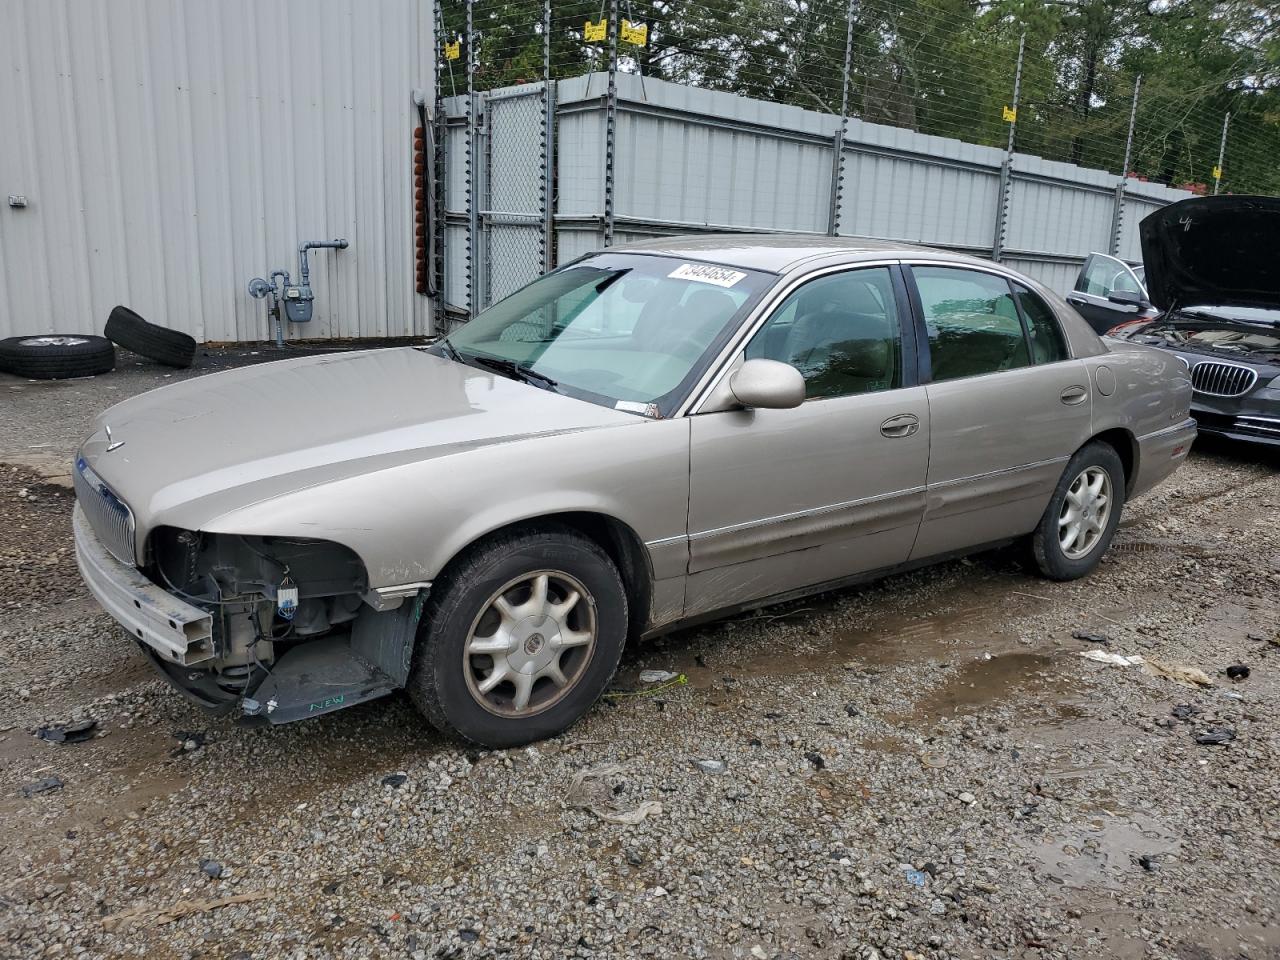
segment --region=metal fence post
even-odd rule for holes
[[[475,178],[477,174],[476,131],[476,109],[474,83],[475,60],[474,53],[474,0],[466,0],[466,138],[465,195],[467,206],[466,269],[467,313],[469,320],[476,315],[477,262],[476,257],[477,223],[477,200],[475,188]]]
[[[554,266],[554,184],[555,92],[551,75],[551,41],[552,17],[550,0],[543,0],[543,114],[541,211],[543,219],[542,244],[542,269],[549,272]]]
[[[1229,122],[1231,114],[1228,111],[1224,116],[1217,166],[1214,169],[1214,185],[1213,194],[1218,196],[1222,172],[1223,165],[1225,158],[1225,147],[1227,136]]]
[[[1135,80],[1125,149],[1120,181],[1117,185],[1114,200],[1109,253],[1114,256],[1119,254],[1123,217],[1125,190],[1131,159],[1137,108],[1142,79],[1140,74]]]
[[[612,245],[614,237],[614,172],[617,104],[618,24],[619,7],[618,0],[610,0],[607,26],[609,51],[608,82],[606,104],[604,211],[604,234],[603,245],[607,247]]]
[[[849,0],[846,11],[846,40],[843,63],[840,120],[839,129],[835,140],[830,204],[828,223],[828,234],[834,236],[838,235],[842,200],[844,172],[844,147],[848,126],[848,89],[852,55],[853,27],[856,0]]]
[[[435,332],[448,333],[446,256],[444,251],[446,238],[445,221],[447,210],[447,125],[443,73],[447,69],[452,77],[451,65],[444,52],[445,36],[440,0],[433,2],[436,57],[434,114],[432,119],[433,137],[434,197],[429,201],[435,204],[431,225],[431,268],[436,280],[435,313]]]
[[[993,260],[999,262],[1002,258],[1006,236],[1012,183],[1011,179],[1017,115],[1026,36],[1024,31],[1020,37],[1016,67],[1011,115],[1006,116],[1009,126],[1006,155],[1001,167],[995,229],[993,241]]]

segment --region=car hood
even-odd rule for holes
[[[1141,221],[1140,236],[1150,302],[1164,310],[1206,304],[1231,306],[1280,307],[1280,271],[1276,267],[1276,250],[1280,248],[1280,198],[1243,196],[1196,197],[1165,206]]]
[[[296,358],[201,377],[128,399],[99,415],[79,454],[135,513],[140,534],[159,524],[198,528],[222,514],[308,487],[425,460],[450,458],[472,449],[542,436],[646,421],[642,418],[544,390],[410,348],[400,348]]]

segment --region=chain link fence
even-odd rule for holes
[[[1274,24],[1244,0],[1175,0],[1138,9],[1120,0],[1089,0],[1051,5],[1005,0],[980,5],[927,0],[660,0],[633,3],[626,0],[436,0],[439,93],[454,109],[437,109],[437,141],[447,147],[451,128],[465,139],[463,170],[444,171],[443,225],[438,269],[455,280],[435,284],[454,319],[465,319],[557,262],[557,185],[566,175],[600,182],[600,242],[620,240],[616,195],[619,79],[664,80],[835,116],[826,232],[862,234],[861,225],[845,217],[849,153],[841,148],[852,120],[1004,151],[990,254],[999,260],[1010,237],[1015,191],[1029,189],[1023,154],[1112,174],[1112,221],[1098,248],[1118,252],[1127,228],[1125,192],[1144,181],[1195,193],[1231,192],[1280,193],[1280,70],[1268,51]],[[556,81],[598,73],[604,110],[602,155],[564,157],[556,170]]]

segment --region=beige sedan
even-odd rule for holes
[[[431,723],[473,742],[504,747],[556,734],[581,717],[608,686],[626,642],[698,620],[1021,539],[1046,577],[1069,580],[1092,572],[1110,542],[1126,502],[1163,480],[1182,462],[1195,435],[1186,368],[1167,352],[1102,341],[1070,307],[1038,283],[999,265],[929,249],[853,240],[737,235],[670,239],[609,249],[572,262],[519,291],[434,345],[295,359],[203,377],[126,401],[100,415],[78,454],[76,544],[87,584],[174,685],[210,709],[272,724],[314,716],[405,687]],[[287,430],[265,411],[291,409]]]

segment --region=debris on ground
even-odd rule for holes
[[[817,771],[825,769],[825,759],[821,754],[815,751],[805,752],[805,757]]]
[[[1216,727],[1207,729],[1195,737],[1195,742],[1200,745],[1211,746],[1218,746],[1225,745],[1236,739],[1236,733],[1234,729],[1226,727]]]
[[[1228,678],[1234,681],[1240,681],[1246,679],[1250,676],[1250,669],[1247,665],[1241,664],[1237,664],[1226,667],[1226,674]]]
[[[172,752],[171,756],[176,757],[189,753],[196,753],[207,745],[207,734],[203,732],[178,730],[173,732],[173,737],[179,741],[179,746]]]
[[[57,743],[79,743],[92,739],[98,731],[98,721],[89,719],[71,723],[46,725],[37,729],[34,734],[40,739]]]
[[[222,865],[217,861],[209,859],[200,859],[199,864],[200,871],[211,879],[218,879],[223,875],[224,869]]]
[[[674,680],[678,675],[676,672],[652,669],[641,670],[639,677],[641,683],[659,683]]]
[[[1140,655],[1125,656],[1120,654],[1093,649],[1078,653],[1081,658],[1104,664],[1120,667],[1129,667],[1144,664],[1144,658]]]
[[[406,783],[409,779],[407,775],[402,773],[397,773],[384,776],[381,780],[381,785],[397,789]]]
[[[31,783],[24,784],[21,788],[22,796],[29,798],[37,795],[62,789],[65,784],[61,779],[55,776],[50,776]]]
[[[621,809],[614,799],[616,792],[606,781],[608,777],[621,775],[625,770],[615,763],[581,769],[574,774],[565,798],[566,806],[583,809],[608,822],[630,825],[641,823],[650,816],[660,815],[663,811],[661,803],[653,800],[647,800],[630,810]]]
[[[1172,716],[1179,720],[1188,721],[1201,713],[1201,709],[1193,704],[1185,703],[1175,705],[1171,711]]]
[[[1106,646],[1111,644],[1111,638],[1104,634],[1081,630],[1073,632],[1072,637],[1079,640]]]
[[[718,775],[727,772],[727,764],[725,761],[716,759],[695,759],[691,761],[695,767],[705,773]]]
[[[109,932],[133,923],[152,926],[173,922],[182,917],[214,910],[233,905],[255,901],[267,898],[270,894],[265,889],[216,899],[180,901],[167,907],[153,908],[140,906],[127,909],[102,920],[102,926]]]
[[[1204,671],[1197,668],[1175,663],[1167,663],[1152,659],[1146,659],[1144,666],[1147,672],[1152,675],[1165,678],[1189,687],[1209,687],[1214,686],[1214,682]]]

